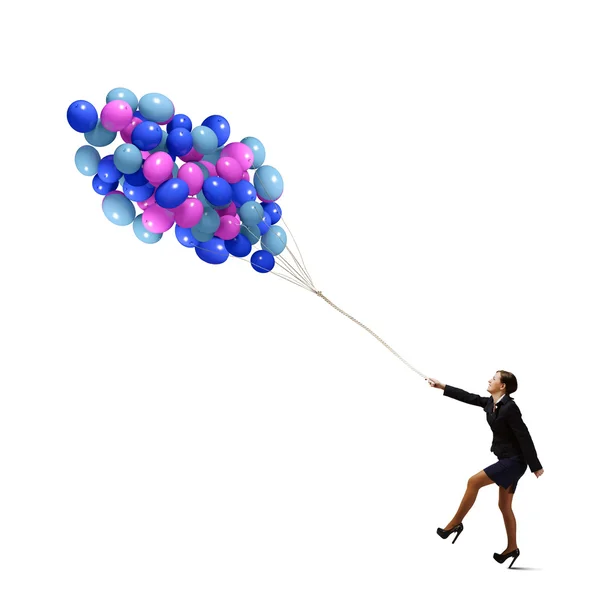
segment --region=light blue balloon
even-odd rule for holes
[[[100,159],[100,155],[96,148],[88,145],[84,145],[77,150],[75,157],[75,161],[76,167],[81,174],[88,176],[94,176],[97,172]]]
[[[263,250],[266,250],[275,256],[281,254],[285,248],[287,243],[287,235],[284,229],[279,226],[275,225],[270,227],[261,239],[261,246]]]
[[[194,237],[197,241],[202,242],[207,242],[211,240],[214,236],[214,233],[206,233],[200,232],[197,230],[193,231],[192,232],[192,237]]]
[[[206,166],[202,164],[198,161],[193,161],[202,171],[204,178],[204,180],[208,179],[211,175]]]
[[[192,235],[198,239],[196,234],[207,233],[214,234],[220,226],[220,217],[216,210],[210,207],[205,206],[203,215],[198,224],[191,228]]]
[[[260,166],[255,172],[253,182],[255,188],[260,199],[268,201],[275,201],[283,194],[283,180],[280,173],[273,166]]]
[[[174,162],[173,166],[172,173],[173,178],[176,178],[178,174],[179,168],[179,166]]]
[[[196,195],[197,199],[199,199],[204,207],[214,208],[208,201],[204,195],[202,191],[201,191],[197,194]]]
[[[125,174],[132,174],[138,171],[142,165],[143,160],[141,152],[135,145],[127,143],[119,145],[115,150],[113,157],[114,163],[118,170]]]
[[[238,208],[238,213],[242,222],[248,226],[256,225],[263,220],[264,210],[261,204],[254,201],[247,201]]]
[[[109,145],[115,140],[117,133],[106,130],[101,123],[99,119],[95,128],[91,131],[84,134],[86,141],[93,146],[98,147],[103,147]]]
[[[242,223],[241,226],[240,233],[247,237],[252,245],[256,244],[259,240],[261,236],[259,228],[256,225],[248,226]]]
[[[156,147],[149,151],[151,155],[152,154],[159,151],[164,152],[168,152],[167,145],[166,147],[166,142],[168,135],[166,131],[162,129],[162,139],[160,143]]]
[[[221,156],[221,153],[223,148],[218,148],[217,150],[213,152],[208,154],[204,154],[202,160],[209,162],[216,165],[217,162]]]
[[[136,236],[142,242],[150,244],[158,242],[162,237],[163,233],[154,233],[147,230],[144,226],[142,220],[142,214],[138,214],[135,218],[133,222],[133,229]]]
[[[130,225],[134,220],[136,216],[135,208],[130,200],[121,193],[110,193],[103,198],[102,205],[102,209],[106,217],[114,224],[122,226]]]
[[[219,145],[216,133],[208,127],[204,126],[196,126],[192,131],[193,146],[199,153],[204,155],[212,153],[216,151]]]
[[[249,136],[241,140],[241,144],[242,143],[250,147],[252,151],[254,156],[254,160],[251,168],[257,168],[263,165],[265,158],[266,152],[264,146],[257,138]]]
[[[174,114],[174,106],[171,100],[162,94],[156,93],[149,93],[141,97],[139,101],[139,112],[147,119],[159,123],[167,122]]]
[[[106,99],[106,103],[115,100],[123,100],[129,104],[134,112],[137,110],[138,104],[138,98],[133,92],[128,89],[121,87],[112,89],[107,95]]]

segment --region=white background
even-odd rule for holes
[[[597,479],[599,183],[600,136],[599,23],[595,2],[223,2],[17,4],[3,7],[2,352],[0,435],[0,598],[7,599],[393,599],[410,592],[410,597],[521,598],[589,590],[597,563]],[[223,114],[231,124],[231,141],[257,136],[286,183],[280,203],[318,288],[340,307],[364,322],[422,374],[482,395],[497,368],[512,371],[518,378],[517,400],[545,471],[539,480],[527,469],[514,500],[521,554],[511,571],[491,558],[507,546],[496,484],[482,488],[456,545],[435,535],[454,515],[469,477],[495,461],[483,411],[443,396],[372,337],[316,296],[232,257],[224,265],[208,265],[177,243],[172,230],[156,245],[141,244],[130,229],[113,226],[101,212],[101,199],[74,167],[74,153],[86,140],[67,125],[69,103],[84,98],[101,110],[109,89],[164,93],[197,125],[209,114]]]

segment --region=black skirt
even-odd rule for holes
[[[527,465],[523,457],[519,455],[508,458],[504,458],[500,459],[495,463],[483,469],[486,474],[496,483],[509,491],[509,493],[514,493],[516,489],[518,481],[526,471]]]

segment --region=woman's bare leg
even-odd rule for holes
[[[517,548],[516,537],[516,519],[512,509],[512,504],[513,494],[508,493],[508,491],[501,486],[499,486],[499,507],[502,513],[507,533],[507,540],[508,538],[507,548],[500,554],[504,554],[514,550]]]
[[[452,528],[461,523],[464,518],[475,502],[479,489],[494,482],[483,470],[469,478],[466,491],[456,514],[444,529],[447,530]]]

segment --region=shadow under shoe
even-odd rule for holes
[[[452,533],[456,532],[456,535],[452,542],[454,544],[460,534],[464,528],[462,522],[457,525],[449,530],[445,530],[441,528],[437,528],[437,534],[444,539],[445,539]]]

